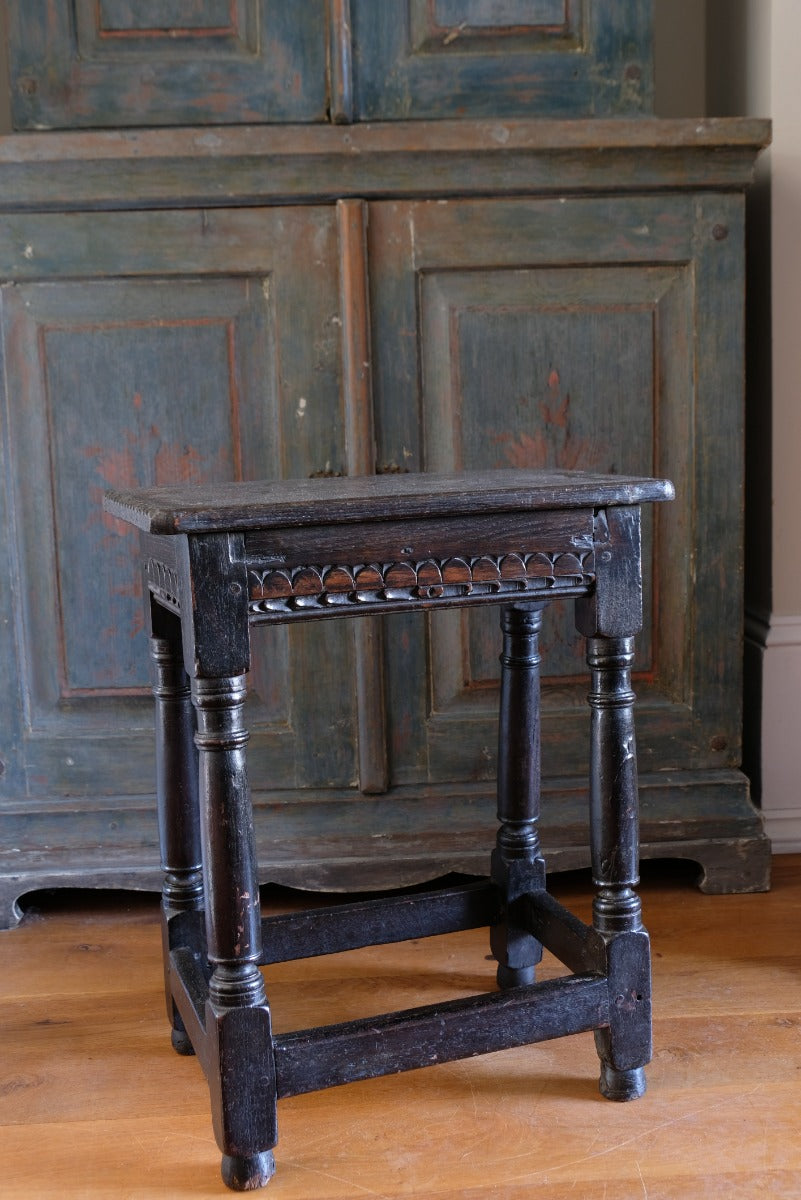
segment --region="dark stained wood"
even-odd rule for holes
[[[619,592],[628,592],[631,601],[626,612],[622,606],[599,604],[594,607],[593,634],[589,634],[586,608],[592,605],[593,596],[577,605],[578,627],[588,635],[588,662],[593,677],[589,700],[592,711],[590,786],[590,830],[593,878],[597,891],[593,906],[593,925],[607,943],[610,971],[614,966],[628,982],[626,988],[616,995],[607,1027],[596,1031],[596,1046],[602,1061],[601,1090],[610,1099],[630,1099],[641,1095],[646,1087],[642,1065],[651,1058],[651,992],[648,936],[641,921],[641,902],[634,888],[639,881],[639,850],[638,791],[631,677],[634,637],[621,634],[626,627],[634,634],[639,624],[635,583],[629,578]],[[622,563],[627,556],[621,553],[617,561]],[[610,586],[608,596],[619,590]],[[599,585],[597,596],[605,590]]]
[[[493,924],[499,917],[499,892],[486,881],[459,886],[350,903],[341,903],[332,908],[273,916],[263,919],[263,940],[262,964],[293,960],[301,944],[305,956],[312,957],[367,946],[430,936]]]
[[[366,476],[338,479],[334,490],[326,479],[302,479],[221,484],[212,487],[175,485],[127,492],[110,488],[104,501],[106,511],[149,533],[176,534],[253,530],[265,531],[309,525],[313,527],[363,522],[368,510],[370,523],[394,520],[402,522],[424,515],[458,518],[465,515],[568,510],[609,505],[630,505],[673,498],[673,485],[661,480],[565,471],[508,470],[470,473]]]
[[[597,1028],[609,1020],[609,992],[604,980],[596,975],[576,975],[543,983],[536,988],[520,987],[362,1020],[284,1035],[275,1040],[277,1086],[279,1099],[327,1087],[487,1053]]]
[[[609,1100],[633,1100],[645,1091],[644,1067],[651,1057],[650,954],[638,896],[638,802],[631,680],[634,635],[642,625],[640,503],[673,499],[673,486],[664,480],[564,472],[499,471],[443,475],[375,476],[109,492],[106,511],[139,527],[155,678],[162,860],[167,867],[163,907],[163,953],[173,1045],[182,1055],[196,1051],[207,1078],[224,1183],[238,1191],[266,1184],[275,1168],[278,1098],[593,1029],[600,1062],[600,1090]],[[484,601],[502,605],[503,644],[497,816],[499,825],[489,884],[406,898],[391,897],[316,914],[312,923],[291,916],[262,922],[245,719],[251,629],[264,620],[266,602],[287,603],[277,617],[308,622],[360,611],[360,592],[350,592],[369,557],[360,541],[364,529],[374,533],[382,605],[412,611]],[[261,964],[472,927],[487,917],[501,991],[274,1037]],[[539,632],[546,602],[560,591],[559,564],[564,559],[578,627],[586,637],[591,674],[590,823],[595,896],[592,932],[557,906],[539,903],[547,882],[539,842],[540,762]],[[327,551],[327,527],[345,522],[353,541],[341,565],[318,569],[320,551],[294,570],[290,597],[276,596],[246,561],[246,531],[258,539],[282,529],[292,562],[301,557],[291,538],[316,534]],[[543,945],[532,931],[537,927],[574,963],[591,968],[558,981],[533,982]],[[425,564],[392,558],[409,525],[424,525],[433,557]],[[192,757],[185,680],[178,670],[177,616],[197,723]],[[525,513],[520,555],[501,555],[506,522]],[[203,936],[197,875],[198,826],[202,851]],[[530,584],[539,589],[536,604],[519,600]],[[435,560],[454,551],[455,574]],[[331,604],[322,589],[332,574]],[[533,562],[533,580],[518,568]],[[555,526],[563,552],[553,553]]]
[[[505,901],[502,917],[491,929],[490,945],[498,963],[497,980],[502,989],[534,983],[535,969],[542,956],[542,947],[520,916],[522,898],[545,888],[545,862],[542,856],[539,829],[541,786],[540,659],[539,640],[545,603],[525,605],[506,605],[501,612],[503,646],[500,658],[502,668],[498,728],[497,814],[499,825],[491,867],[492,877]]]
[[[482,536],[491,537],[497,549],[510,555],[528,540],[536,539],[543,555],[560,555],[565,559],[563,573],[580,572],[580,556],[590,548],[592,540],[592,513],[588,507],[581,519],[574,510],[569,519],[557,512],[547,511],[481,513],[450,520],[446,531],[432,518],[420,517],[405,519],[393,531],[396,540],[391,545],[380,527],[343,522],[334,527],[312,524],[297,527],[285,526],[245,534],[245,551],[248,562],[259,569],[288,570],[314,561],[322,568],[326,562],[347,561],[354,541],[358,540],[367,559],[358,574],[360,589],[381,586],[379,563],[388,558],[420,562],[446,554],[457,555],[464,547],[464,533],[468,526],[472,529],[481,528]],[[454,577],[448,582],[457,582],[460,573],[467,579],[482,572],[457,558],[444,568]],[[410,475],[404,475],[400,490],[411,488]],[[541,563],[545,575],[550,565],[544,557]],[[511,558],[507,569],[515,569]]]
[[[602,935],[576,917],[547,892],[543,890],[526,896],[520,906],[522,922],[537,940],[560,961],[576,973],[598,969],[605,957],[606,949]]]
[[[210,1088],[214,1129],[222,1154],[222,1177],[231,1188],[244,1191],[266,1182],[275,1170],[271,1150],[277,1136],[270,1017],[262,975],[257,967],[261,957],[261,922],[252,812],[244,748],[248,737],[242,716],[247,687],[243,676],[201,678],[192,670],[192,698],[199,724],[195,738],[198,751],[200,831],[202,844],[207,956],[210,971],[204,1027],[204,1056]]]
[[[256,1002],[264,998],[260,974],[252,968],[261,958],[261,929],[249,787],[245,764],[245,747],[248,737],[242,714],[246,689],[242,677],[197,679],[193,670],[193,701],[199,718],[195,740],[199,753],[200,825],[204,856],[204,907],[207,919],[208,958],[216,969],[209,986],[212,1000],[224,1008],[231,994],[237,1000],[242,992],[253,993]]]
[[[173,1002],[168,973],[169,955],[169,927],[171,919],[181,913],[199,913],[203,907],[202,857],[198,805],[197,756],[193,738],[196,725],[188,678],[183,665],[183,653],[173,618],[165,613],[160,624],[170,626],[171,636],[151,637],[155,705],[159,714],[156,720],[156,790],[158,798],[159,838],[164,879],[162,891],[165,977],[168,1013],[173,1027],[173,1046],[186,1052],[192,1048]],[[156,610],[157,623],[162,613]]]
[[[211,535],[190,540],[180,548],[182,561],[175,579],[177,598],[173,592],[171,579],[167,607],[172,609],[176,597],[183,612],[182,627],[184,658],[187,669],[203,678],[221,677],[225,675],[243,675],[250,669],[250,646],[247,633],[248,595],[246,573],[242,561],[236,561],[236,549],[241,540],[220,535]],[[156,571],[158,589],[151,587],[152,559],[149,555],[145,567],[147,583],[154,601],[160,602],[163,573]],[[191,594],[195,598],[190,608],[185,599]]]

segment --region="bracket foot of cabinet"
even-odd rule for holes
[[[358,796],[345,792],[303,799],[254,797],[261,882],[331,891],[372,891],[416,885],[452,872],[485,875],[490,867],[486,831],[493,819],[495,800],[486,787],[474,785],[446,796],[443,788],[395,789],[383,796]],[[641,859],[678,859],[699,864],[699,888],[710,895],[766,891],[770,885],[771,849],[758,811],[750,801],[746,778],[734,770],[702,775],[691,772],[644,776],[640,781]],[[45,889],[78,888],[160,891],[161,881],[155,811],[143,806],[127,810],[122,832],[112,812],[72,813],[73,847],[51,851],[41,848],[45,826],[53,820],[52,812],[24,816],[26,840],[39,848],[0,851],[0,929],[15,926],[23,916],[22,898]],[[560,786],[546,785],[543,792],[542,841],[549,872],[587,868],[586,799],[580,788],[565,780]],[[24,817],[0,815],[0,846],[13,847]]]

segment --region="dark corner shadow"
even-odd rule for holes
[[[59,888],[32,890],[20,896],[17,905],[22,914],[20,924],[30,924],[55,916],[66,916],[84,919],[138,918],[144,920],[158,921],[160,914],[160,895],[156,892],[121,889],[63,887]]]

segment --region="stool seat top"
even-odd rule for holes
[[[501,469],[445,474],[417,473],[205,484],[186,483],[139,490],[107,491],[103,504],[108,513],[152,534],[199,534],[419,518],[461,517],[479,514],[628,505],[673,499],[673,485],[666,480],[572,471]]]

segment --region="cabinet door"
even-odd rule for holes
[[[350,0],[353,41],[353,87],[356,114],[362,120],[393,120],[410,118],[538,116],[565,117],[635,114],[652,111],[651,41],[653,16],[651,0],[500,0],[392,0],[389,4],[368,0]]]
[[[636,672],[641,770],[732,767],[739,759],[741,423],[741,217],[739,200],[728,197],[634,197],[377,204],[370,212],[370,253],[379,459],[385,470],[442,470],[508,466],[576,468],[665,476],[676,483],[677,501],[645,515],[645,627],[638,641]],[[434,613],[424,639],[405,618],[397,618],[387,647],[393,781],[487,779],[494,773],[499,639],[496,615]],[[571,606],[549,607],[545,637],[544,768],[549,777],[583,775],[587,752],[586,681],[582,647],[574,632]]]
[[[12,216],[4,220],[0,234],[2,338],[6,395],[3,445],[7,509],[2,542],[3,612],[2,629],[4,790],[7,797],[126,796],[153,792],[152,715],[135,532],[102,514],[103,488],[175,481],[297,476],[343,468],[336,218],[332,208],[301,209]],[[272,789],[350,783],[354,776],[354,714],[349,691],[326,704],[330,683],[353,672],[351,641],[331,622],[312,629],[256,631],[250,702],[254,776]]]
[[[16,129],[73,128],[344,120],[393,120],[411,118],[635,115],[653,110],[652,0],[395,0],[171,0],[28,0],[8,6],[13,119]]]
[[[16,129],[73,128],[325,120],[327,108],[325,0],[131,0],[28,0],[8,6],[13,121]]]

